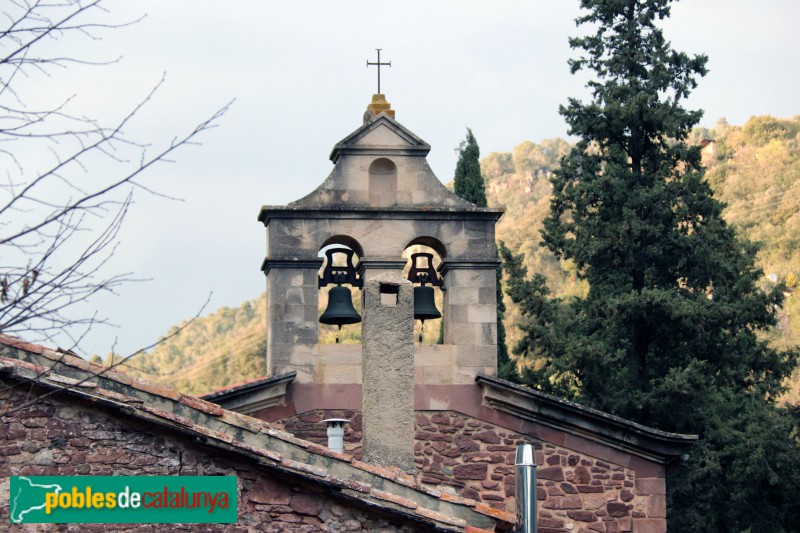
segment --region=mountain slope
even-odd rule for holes
[[[150,352],[123,363],[122,370],[136,376],[162,383],[191,394],[201,394],[265,374],[266,346],[266,301],[263,295],[243,303],[237,308],[223,307],[214,313],[194,320],[179,334],[164,341]],[[172,327],[168,333],[172,333],[178,327]]]
[[[800,345],[800,291],[794,292],[800,272],[800,120],[799,116],[788,119],[755,116],[742,126],[730,126],[722,118],[712,130],[700,128],[693,133],[693,142],[704,145],[703,154],[708,179],[718,198],[727,204],[724,216],[746,237],[764,243],[758,259],[765,273],[764,286],[782,281],[788,284],[786,304],[780,312],[780,330],[769,333],[775,343],[783,346]],[[235,308],[223,308],[190,324],[185,331],[125,365],[128,372],[173,386],[182,391],[197,394],[264,375],[266,337],[266,311],[264,294]],[[548,213],[551,191],[550,178],[560,159],[571,148],[566,141],[556,138],[534,143],[526,140],[509,152],[490,154],[480,162],[490,207],[505,207],[506,212],[497,225],[497,238],[504,241],[514,253],[524,253],[529,272],[540,272],[546,276],[550,287],[556,296],[566,297],[582,294],[587,286],[576,277],[573,264],[560,261],[548,251],[539,246],[542,221]],[[509,347],[513,347],[519,335],[515,326],[520,318],[517,308],[507,299],[506,327]],[[788,397],[794,401],[800,400],[799,385]]]

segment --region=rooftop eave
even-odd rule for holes
[[[668,464],[681,457],[689,447],[698,440],[698,436],[667,432],[652,428],[612,415],[571,402],[497,378],[481,374],[476,377],[476,382],[482,387],[483,401],[493,409],[555,429],[571,433],[661,464]]]
[[[226,409],[248,415],[267,408],[284,405],[287,386],[296,378],[296,372],[292,371],[281,375],[253,380],[198,396],[202,399],[221,406]]]
[[[299,439],[260,420],[224,409],[205,400],[95,364],[78,357],[0,334],[0,376],[21,383],[29,383],[47,391],[84,399],[92,406],[101,405],[122,416],[140,420],[154,427],[160,427],[197,440],[202,445],[218,449],[225,456],[239,457],[263,468],[316,484],[347,499],[358,500],[359,504],[411,520],[438,531],[461,532],[469,525],[489,529],[510,527],[515,519],[513,514],[495,509],[486,504],[447,494],[423,485],[396,468],[364,463],[320,445]]]

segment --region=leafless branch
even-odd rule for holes
[[[168,198],[145,183],[145,173],[159,162],[170,162],[179,148],[197,143],[202,133],[215,126],[230,104],[160,147],[128,137],[124,131],[134,118],[140,116],[164,82],[164,78],[109,126],[74,111],[75,97],[61,98],[43,109],[25,102],[29,93],[17,84],[44,75],[48,82],[57,83],[59,73],[74,64],[105,65],[118,61],[64,56],[63,47],[48,46],[54,42],[77,38],[97,40],[105,33],[141,21],[110,22],[102,0],[8,0],[0,9],[0,167],[5,171],[0,189],[0,333],[21,336],[32,342],[67,340],[75,349],[92,326],[106,323],[106,318],[94,311],[80,313],[79,307],[99,293],[113,292],[123,283],[136,280],[131,273],[108,274],[108,262],[116,250],[118,233],[132,203],[134,190]]]
[[[118,359],[115,358],[111,364],[83,379],[71,384],[65,385],[30,399],[32,392],[30,392],[24,403],[12,407],[9,403],[10,396],[0,407],[0,413],[9,415],[35,404],[48,397],[64,391],[79,387],[92,380],[125,363],[134,357],[149,350],[162,343],[178,335],[200,317],[210,302],[213,293],[209,293],[205,302],[197,312],[189,319],[173,330],[169,334],[153,343]],[[62,354],[61,358],[53,362],[50,367],[41,371],[27,383],[33,388],[42,378],[47,376],[56,366],[62,363],[67,355],[78,355],[70,350],[59,350]],[[25,383],[18,383],[2,388],[3,392],[11,390]]]

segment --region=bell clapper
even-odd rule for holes
[[[422,343],[423,339],[424,327],[424,320],[421,321],[421,326],[419,338],[419,342]]]
[[[340,338],[342,326],[342,324],[339,324],[338,327],[336,339],[336,343],[339,344],[340,342]]]

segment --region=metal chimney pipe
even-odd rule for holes
[[[520,444],[516,450],[515,466],[516,486],[516,523],[512,533],[537,533],[537,484],[536,465],[533,444]]]
[[[330,418],[322,421],[327,424],[328,447],[332,450],[340,453],[344,452],[344,424],[352,422],[347,419]]]

